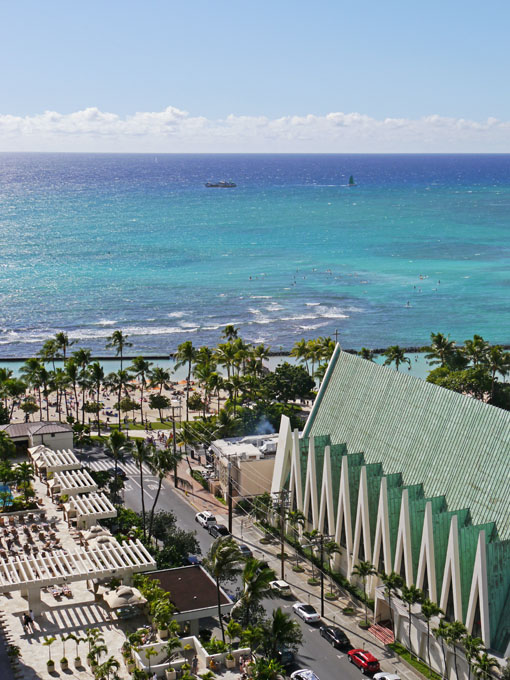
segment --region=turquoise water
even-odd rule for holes
[[[222,326],[234,322],[247,340],[287,349],[298,339],[337,334],[344,347],[426,344],[431,331],[448,332],[460,342],[478,332],[494,343],[510,343],[510,245],[510,156],[229,156],[0,154],[0,308],[0,357],[27,356],[38,350],[42,342],[60,329],[102,355],[108,334],[120,326],[135,344],[130,353],[170,353],[186,338],[197,344],[217,343]],[[205,189],[204,181],[231,178],[239,185],[234,189]],[[357,187],[346,186],[350,173],[355,175]]]

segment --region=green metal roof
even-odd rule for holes
[[[450,509],[469,508],[474,525],[496,522],[500,539],[510,539],[510,516],[508,498],[510,479],[510,413],[476,400],[341,351],[337,347],[304,431],[306,437],[330,434],[332,443],[346,443],[349,451],[363,451],[367,463],[383,463],[385,474],[402,473],[405,485],[422,483],[427,497],[445,495]]]

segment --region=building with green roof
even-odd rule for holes
[[[509,503],[510,459],[510,413],[463,395],[445,389],[344,352],[337,346],[302,434],[291,431],[288,419],[282,419],[272,487],[273,493],[288,488],[294,505],[305,513],[308,528],[333,536],[342,549],[335,566],[350,578],[354,566],[365,559],[373,563],[379,572],[399,572],[407,585],[417,585],[446,612],[447,619],[462,621],[473,636],[481,637],[487,647],[501,654],[510,654],[510,507]],[[376,599],[375,619],[388,618],[387,603],[375,577],[370,587]]]

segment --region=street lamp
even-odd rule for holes
[[[179,408],[179,415],[180,413],[181,402],[177,399],[171,400],[172,418],[173,447],[174,461],[174,485],[176,489],[178,485],[177,468],[176,445],[176,427],[174,411],[175,408]]]
[[[285,559],[284,555],[285,531],[285,512],[290,506],[289,493],[287,489],[284,489],[273,494],[274,508],[280,511],[280,549],[281,571],[281,579],[285,581]]]

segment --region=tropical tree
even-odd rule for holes
[[[226,339],[229,342],[233,341],[234,339],[238,338],[238,333],[239,329],[237,328],[232,324],[227,324],[224,328],[221,334],[221,337]]]
[[[450,340],[450,337],[438,332],[439,333],[431,333],[431,344],[423,349],[427,352],[425,357],[430,365],[439,365],[443,367],[448,365],[448,361],[454,354],[456,347],[455,341]]]
[[[482,336],[475,334],[472,339],[465,340],[463,352],[467,359],[471,362],[474,367],[486,363],[490,346],[488,342],[484,340]]]
[[[192,368],[192,364],[195,358],[196,352],[191,341],[186,341],[178,346],[175,357],[176,361],[175,366],[176,369],[186,365],[188,370],[186,381],[186,420],[189,420],[189,414],[188,405],[190,384]]]
[[[20,489],[22,489],[25,501],[27,501],[31,491],[31,483],[35,478],[33,466],[26,462],[22,462],[15,468],[14,473],[17,484]]]
[[[97,667],[94,672],[96,680],[109,680],[111,677],[116,675],[116,673],[120,668],[120,663],[114,656],[110,656],[110,657]]]
[[[286,513],[286,519],[292,528],[294,533],[294,539],[298,544],[299,536],[299,529],[304,527],[306,519],[305,515],[300,510],[296,509],[297,510],[288,510]],[[296,568],[298,565],[298,561],[299,555],[297,549],[295,553],[296,559]]]
[[[491,673],[491,668],[500,668],[500,665],[496,658],[489,656],[488,652],[484,652],[478,655],[473,665],[474,672],[477,678],[481,680],[489,680]]]
[[[426,621],[427,629],[427,657],[429,669],[431,667],[430,656],[430,622],[433,617],[437,617],[445,614],[444,613],[437,604],[428,598],[426,598],[421,601],[421,612]]]
[[[38,353],[38,355],[44,363],[51,363],[54,372],[55,368],[55,361],[62,357],[56,340],[53,338],[45,341],[41,349]]]
[[[65,363],[66,357],[67,348],[73,345],[77,341],[70,341],[67,333],[63,332],[57,332],[54,339],[55,345],[58,352],[62,351],[62,356]]]
[[[87,369],[87,368],[91,361],[91,350],[84,348],[79,348],[73,352],[71,356],[72,360],[83,370]]]
[[[358,354],[360,357],[369,361],[374,361],[374,351],[370,349],[363,347],[362,347]]]
[[[225,635],[222,615],[221,612],[221,594],[220,590],[222,583],[233,580],[241,570],[242,556],[236,543],[231,536],[218,538],[213,544],[204,562],[205,565],[215,580],[217,591],[217,598],[218,616],[223,640],[225,643]]]
[[[262,645],[263,652],[269,659],[274,660],[278,659],[279,652],[285,649],[291,651],[296,652],[302,642],[302,633],[299,624],[293,620],[291,616],[285,613],[278,606],[272,613],[270,618],[262,623],[261,627],[263,632]]]
[[[380,577],[385,587],[385,594],[388,599],[388,603],[393,634],[395,636],[393,611],[391,604],[392,597],[394,596],[403,585],[403,580],[401,576],[393,571],[390,574],[380,573]]]
[[[44,639],[43,646],[47,646],[49,655],[48,661],[51,662],[51,645],[56,641],[56,637],[54,636],[45,636]]]
[[[365,625],[369,624],[368,623],[368,607],[367,603],[366,582],[367,578],[378,573],[370,561],[361,561],[357,564],[356,564],[352,570],[352,573],[362,579],[364,596],[365,612]]]
[[[419,603],[423,600],[423,592],[418,588],[414,584],[408,587],[408,586],[404,584],[401,590],[402,599],[408,606],[408,627],[409,649],[412,656],[413,652],[412,641],[411,635],[412,625],[412,605]]]
[[[436,639],[440,641],[443,658],[444,669],[443,670],[443,677],[447,677],[448,674],[447,669],[447,661],[446,656],[445,643],[448,644],[449,628],[449,624],[441,617],[437,628],[433,629],[433,634]]]
[[[137,438],[135,440],[135,445],[132,450],[132,454],[135,461],[138,465],[139,473],[141,498],[142,516],[142,526],[144,541],[146,538],[146,522],[145,499],[145,495],[143,478],[144,470],[144,465],[148,465],[153,458],[154,457],[155,449],[154,445],[147,443],[145,439]]]
[[[149,377],[149,382],[150,386],[155,388],[159,388],[159,393],[161,396],[163,389],[169,390],[171,386],[170,381],[170,371],[159,366],[155,366],[151,371]]]
[[[510,352],[505,352],[501,346],[494,346],[489,348],[483,362],[486,364],[491,376],[491,400],[493,402],[495,386],[497,379],[497,374],[500,374],[504,378],[510,371]]]
[[[466,634],[462,639],[462,645],[468,665],[468,680],[470,680],[473,669],[473,662],[481,653],[484,648],[483,641],[481,638],[471,636],[470,634]]]
[[[268,567],[266,563],[253,557],[246,559],[241,576],[243,587],[243,594],[234,607],[234,611],[242,607],[243,619],[243,626],[247,626],[252,620],[257,605],[265,598],[272,597],[273,593],[269,585],[276,577],[274,570]]]
[[[302,340],[296,341],[290,353],[290,356],[296,357],[300,363],[304,363],[307,371],[310,373],[308,362],[310,356],[309,347],[307,341],[303,338]]]
[[[10,458],[14,457],[16,453],[16,449],[15,445],[5,431],[0,430],[0,460],[5,462]]]
[[[152,536],[155,509],[158,502],[163,480],[173,469],[175,474],[177,464],[183,458],[180,452],[174,452],[169,449],[154,449],[151,459],[147,462],[148,466],[152,473],[158,477],[158,487],[150,513],[148,537],[149,543]]]
[[[40,414],[40,419],[42,416],[42,411],[41,388],[42,384],[41,379],[41,371],[43,366],[40,360],[34,357],[26,360],[20,369],[20,374],[31,388],[37,390]]]
[[[383,354],[386,358],[383,364],[384,366],[388,366],[395,362],[396,371],[399,371],[399,366],[404,363],[406,363],[410,366],[411,362],[409,358],[405,356],[405,351],[397,345],[395,345],[387,348]]]
[[[113,348],[116,352],[116,356],[120,356],[120,370],[123,371],[123,353],[125,348],[133,345],[126,339],[130,336],[124,334],[121,330],[115,330],[112,335],[107,338],[108,341],[106,345],[106,349]]]
[[[216,394],[217,400],[217,410],[219,414],[220,408],[220,394],[223,387],[224,383],[223,379],[218,372],[214,371],[209,375],[207,383],[207,389],[209,394]]]
[[[274,659],[267,659],[263,657],[256,658],[253,668],[252,673],[253,680],[277,680],[285,675],[285,671],[282,665]]]
[[[227,372],[227,381],[230,381],[231,372],[236,360],[236,348],[232,342],[225,343],[220,343],[217,347],[215,351],[215,355],[217,363],[226,368]]]
[[[129,397],[129,392],[134,388],[130,381],[131,379],[130,374],[125,370],[120,370],[118,371],[109,373],[106,380],[108,387],[116,394],[117,398],[118,420],[119,430],[121,427],[121,410],[120,406],[123,394],[127,397]]]
[[[75,404],[75,414],[76,420],[79,420],[79,403],[77,391],[77,387],[80,376],[80,368],[77,362],[72,359],[68,359],[65,364],[66,382],[72,386],[74,396]]]
[[[114,491],[113,495],[115,501],[117,493],[117,486],[119,482],[118,469],[118,463],[124,460],[125,456],[130,449],[126,444],[126,436],[119,430],[112,430],[106,443],[107,452],[110,454],[114,461]]]
[[[467,632],[466,627],[459,621],[454,621],[448,625],[446,642],[452,647],[454,656],[454,662],[456,678],[458,678],[457,657],[457,646],[463,638]]]
[[[140,401],[141,423],[144,424],[143,401],[144,389],[147,383],[147,378],[150,374],[153,363],[140,356],[133,359],[130,368],[128,369],[140,382],[140,392],[141,394]]]
[[[100,363],[96,361],[90,365],[89,369],[89,373],[90,379],[93,384],[95,388],[96,394],[96,402],[98,409],[100,404],[101,398],[101,386],[105,379],[104,370]],[[100,427],[99,409],[97,413],[98,429],[98,435],[101,436]]]

